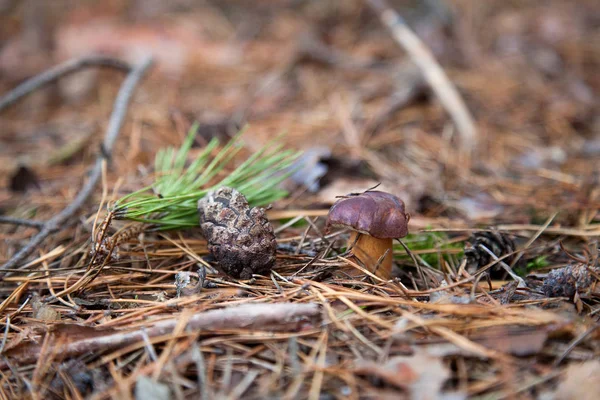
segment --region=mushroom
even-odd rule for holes
[[[348,247],[352,247],[352,253],[367,269],[383,279],[391,278],[392,262],[392,249],[393,239],[403,237],[408,234],[408,222],[411,216],[405,212],[405,205],[397,196],[381,191],[366,191],[361,194],[352,194],[341,199],[332,206],[329,212],[326,226],[327,232],[331,226],[348,228],[353,231],[348,242]]]

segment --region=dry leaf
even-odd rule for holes
[[[219,66],[231,65],[240,61],[241,54],[235,44],[208,40],[199,32],[180,25],[163,25],[159,27],[148,24],[122,24],[110,19],[96,19],[96,20],[62,26],[58,31],[56,36],[57,50],[61,57],[66,59],[80,56],[91,53],[97,53],[106,54],[136,62],[140,54],[152,53],[159,67],[168,74],[175,76],[181,74],[190,63],[200,61],[204,63]]]
[[[390,358],[385,364],[381,364],[371,361],[361,361],[357,363],[356,372],[362,374],[375,376],[383,380],[387,383],[406,390],[410,392],[410,398],[418,400],[427,400],[442,398],[441,389],[445,381],[449,378],[450,374],[446,366],[441,362],[440,358],[429,355],[424,352],[418,352],[409,357],[399,356]]]
[[[315,192],[319,190],[320,185],[319,180],[327,173],[328,167],[320,160],[331,157],[331,151],[329,148],[321,146],[322,147],[312,147],[305,150],[301,156],[290,168],[291,171],[296,171],[289,177],[293,184],[306,186],[309,192]]]
[[[465,197],[454,203],[453,206],[467,218],[473,221],[489,219],[497,216],[505,209],[491,197],[483,193],[481,193],[473,197]]]
[[[554,398],[556,400],[568,400],[572,399],[583,400],[595,400],[600,398],[600,361],[595,360],[577,364],[569,365],[563,379],[559,385]]]
[[[56,321],[60,320],[60,313],[55,310],[52,306],[45,304],[40,301],[39,296],[35,295],[32,299],[32,303],[33,318],[45,321]]]

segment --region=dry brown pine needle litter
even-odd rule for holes
[[[208,248],[219,264],[221,270],[234,278],[249,279],[254,274],[268,275],[275,262],[277,246],[273,229],[267,218],[263,208],[249,206],[248,202],[241,192],[228,187],[224,187],[209,193],[197,203],[201,229],[208,242]]]

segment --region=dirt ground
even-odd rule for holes
[[[598,261],[600,227],[600,10],[595,1],[389,1],[387,15],[377,13],[379,1],[189,1],[70,1],[0,0],[0,359],[0,396],[4,399],[22,398],[393,399],[600,399],[600,269]],[[242,129],[243,148],[218,176],[224,176],[280,135],[283,148],[302,152],[294,165],[301,170],[276,186],[289,192],[266,211],[275,233],[276,261],[272,271],[245,280],[224,274],[218,257],[212,255],[200,227],[169,230],[115,216],[110,204],[153,183],[158,173],[154,160],[159,149],[182,146],[194,122],[199,126],[186,160],[188,165],[216,138],[222,147]],[[392,279],[385,279],[352,256],[347,229],[325,227],[329,207],[342,196],[376,187],[402,198],[410,215],[409,234],[393,247]],[[104,57],[89,62],[14,101],[2,103],[23,83],[54,66],[94,54]],[[400,37],[384,24],[392,9],[402,18]],[[132,82],[129,106],[114,105],[127,81]],[[416,58],[403,41],[412,31],[421,42]],[[114,130],[115,109],[125,111],[122,128]],[[430,78],[438,66],[448,80]],[[15,258],[37,236],[26,257]],[[119,134],[114,144],[107,139],[111,130]],[[144,71],[143,60],[151,55],[153,63]]]

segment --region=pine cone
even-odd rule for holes
[[[587,264],[580,263],[573,265],[569,265],[562,268],[551,270],[545,278],[541,290],[548,297],[564,297],[573,298],[576,292],[582,293],[586,291],[595,281],[594,277],[586,265]]]
[[[464,254],[467,260],[467,268],[470,273],[474,272],[478,269],[488,264],[494,260],[489,253],[479,247],[479,245],[483,245],[495,255],[499,258],[506,254],[511,253],[515,251],[515,245],[512,239],[508,234],[497,231],[483,231],[473,233],[466,244]],[[502,259],[506,264],[510,264],[512,260],[512,256]]]
[[[208,194],[198,202],[198,208],[200,224],[203,234],[207,240],[209,250],[218,262],[221,269],[227,274],[235,278],[248,279],[254,274],[268,275],[275,262],[277,245],[273,228],[266,217],[264,209],[256,207],[252,209],[243,195],[236,190],[228,187],[223,187]]]

